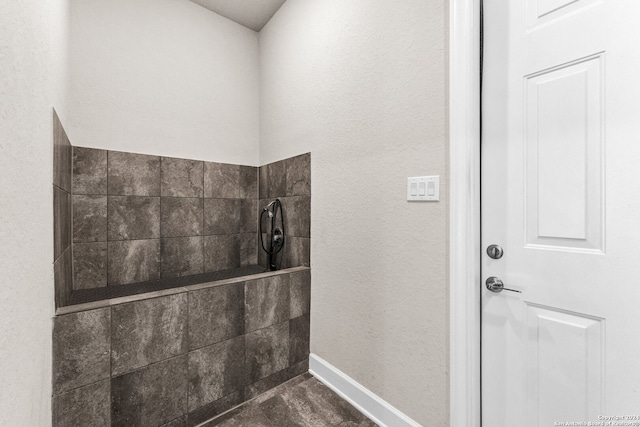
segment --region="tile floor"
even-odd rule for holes
[[[241,426],[254,427],[327,427],[331,426],[348,427],[377,427],[375,423],[368,419],[343,399],[311,375],[307,373],[299,376],[214,419],[203,424],[199,427],[237,427]]]

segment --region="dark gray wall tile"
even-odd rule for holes
[[[185,353],[187,349],[187,293],[182,293],[174,295],[129,303],[112,307],[111,338],[111,369],[113,377],[141,367]]]
[[[307,374],[299,375],[286,382],[286,384],[280,384],[276,385],[272,388],[268,389],[251,402],[253,404],[259,405],[270,399],[275,396],[282,394],[285,390],[290,388],[312,377],[311,374],[305,373]],[[292,368],[293,367],[289,367],[257,382],[258,383],[264,382],[273,378],[280,377],[284,378],[284,375],[288,375]]]
[[[253,233],[246,234],[239,234],[240,246],[240,266],[256,265],[258,262],[258,247],[257,234]]]
[[[71,196],[68,192],[62,190],[54,185],[53,188],[54,225],[54,261],[71,245],[72,209]]]
[[[245,401],[244,392],[242,391],[237,391],[226,396],[208,404],[206,404],[188,413],[188,427],[195,427],[217,416],[242,403]]]
[[[53,164],[53,184],[70,193],[71,191],[71,167],[72,147],[60,120],[54,109],[53,112],[53,147],[54,151]]]
[[[215,401],[233,392],[242,390],[247,384],[247,372],[244,359],[245,349],[244,335],[212,345],[189,353],[189,379],[188,406],[190,411],[204,405]]]
[[[73,270],[74,272],[73,289],[89,289],[107,286],[107,242],[98,242],[96,243],[77,243],[73,245]]]
[[[162,425],[161,427],[186,427],[188,426],[187,417],[186,415],[167,423]]]
[[[258,202],[258,213],[257,217],[258,233],[261,229],[263,233],[268,233],[271,229],[271,220],[268,215],[268,213],[263,213],[266,206],[274,200],[268,199],[260,199]],[[278,227],[280,222],[278,218]]]
[[[193,350],[213,344],[244,334],[244,282],[190,292],[188,297],[189,305],[189,318],[188,322],[189,340],[189,349]]]
[[[197,236],[202,235],[203,225],[203,199],[199,198],[185,198],[163,197],[161,204],[161,224],[160,228],[162,237],[178,237]]]
[[[269,248],[268,237],[267,233],[262,233],[262,243],[260,240],[260,235],[257,236],[258,242],[258,264],[266,268],[268,267],[268,255],[262,247],[263,243],[267,249]],[[278,255],[282,256],[283,252],[282,250]]]
[[[234,234],[240,232],[241,214],[241,199],[204,199],[204,234],[208,235],[219,234]]]
[[[289,319],[289,275],[283,274],[245,282],[245,331],[249,332],[279,323]]]
[[[311,157],[310,153],[299,155],[285,160],[286,170],[286,196],[311,196]]]
[[[203,162],[200,161],[162,157],[161,162],[161,195],[172,197],[203,197]]]
[[[60,316],[54,318],[53,345],[53,393],[58,394],[82,386],[90,384],[109,377],[110,373],[109,353],[110,349],[110,313],[108,308],[104,308]]]
[[[72,180],[73,194],[92,195],[107,195],[107,150],[79,147],[73,147],[73,176]]]
[[[83,387],[58,395],[53,397],[53,427],[84,427],[88,426],[97,427],[108,427],[111,425],[110,420],[110,381],[109,379]]]
[[[258,168],[258,172],[259,176],[258,178],[259,186],[258,184],[259,190],[259,199],[266,199],[269,197],[268,180],[268,165],[265,165]]]
[[[160,279],[160,239],[152,239],[150,240],[137,240],[113,242],[108,242],[108,284],[113,285],[133,283],[150,280]]]
[[[250,382],[255,382],[272,374],[288,367],[289,349],[289,322],[288,321],[252,332],[245,335],[246,345],[246,365],[248,372]]]
[[[311,270],[296,272],[290,274],[290,318],[295,318],[310,313],[311,287]]]
[[[309,315],[304,315],[290,320],[289,329],[289,365],[292,365],[308,358],[309,354],[310,340],[310,320]]]
[[[311,207],[311,197],[307,196],[296,196],[294,197],[286,197],[280,199],[282,203],[283,207],[285,222],[285,231],[287,236],[304,237],[310,237]]]
[[[245,399],[248,400],[258,396],[292,379],[293,378],[308,372],[308,359],[304,361],[299,362],[251,384],[244,389]],[[259,400],[265,400],[269,396],[263,395]]]
[[[292,377],[299,375],[305,374],[309,375],[308,373],[309,369],[309,362],[308,358],[291,366],[290,365],[288,369],[291,373]]]
[[[107,196],[82,195],[73,195],[73,242],[86,242],[107,241]]]
[[[204,237],[204,266],[205,272],[213,272],[226,270],[239,267],[241,259],[240,235],[235,234],[233,235],[216,235]]]
[[[240,166],[240,176],[239,197],[249,199],[258,199],[258,168],[250,166]]]
[[[178,238],[165,238],[161,239],[161,277],[178,277],[195,274],[203,273],[203,244],[202,237],[182,237]]]
[[[285,246],[283,250],[284,254],[283,264],[282,268],[289,268],[301,266],[310,266],[310,239],[301,237],[289,236],[286,241]]]
[[[268,198],[274,198],[286,196],[286,169],[285,160],[281,160],[267,165],[267,178]]]
[[[182,416],[187,412],[187,355],[178,357],[157,363],[121,376],[111,378],[111,421],[113,427],[155,427],[165,424]]]
[[[240,214],[239,233],[257,233],[258,229],[258,199],[241,199],[240,204]]]
[[[204,162],[204,197],[211,198],[240,198],[240,166],[236,165],[220,163]]]
[[[108,195],[143,196],[160,196],[160,157],[140,154],[129,153],[110,151],[108,154]]]
[[[128,240],[160,238],[160,197],[121,196],[108,196],[108,240]]]
[[[61,307],[67,305],[73,288],[72,254],[72,248],[68,247],[54,263],[54,283],[56,307]]]
[[[211,421],[206,423],[201,427],[215,427],[213,426],[224,427],[276,427],[269,420],[257,405],[250,405],[243,405],[230,411]],[[297,426],[281,425],[277,425],[277,427],[299,427]]]

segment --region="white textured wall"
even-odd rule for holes
[[[446,46],[447,0],[324,0],[288,0],[260,34],[261,100],[261,133],[260,160],[262,164],[311,150],[312,156],[312,295],[311,350],[426,427],[448,425],[448,229],[446,117]],[[431,174],[441,175],[441,201],[437,203],[407,203],[406,198],[406,177]]]
[[[68,17],[67,0],[32,0],[28,1],[4,1],[0,7],[0,269],[2,275],[0,290],[0,426],[51,426],[51,354],[52,320],[54,307],[53,274],[52,151],[52,105],[64,110],[64,72],[66,60],[66,24]]]
[[[259,132],[258,75],[258,42],[256,33],[186,0],[71,0],[70,67],[70,84],[69,113],[63,123],[73,145],[186,158],[257,165]]]
[[[49,14],[49,57],[50,61],[49,66],[49,74],[52,79],[50,83],[52,95],[52,100],[51,104],[55,109],[59,117],[64,124],[68,116],[68,97],[69,75],[69,65],[70,59],[69,55],[70,21],[70,0],[47,0],[51,6]]]

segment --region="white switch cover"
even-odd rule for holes
[[[439,176],[423,176],[421,177],[409,177],[407,183],[407,201],[439,201]]]

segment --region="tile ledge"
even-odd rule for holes
[[[304,267],[296,267],[261,273],[220,280],[212,282],[209,282],[191,285],[185,287],[187,291],[193,291],[205,289],[218,286],[259,279],[285,274],[289,274],[301,271],[309,270],[312,268],[302,266]]]
[[[209,282],[174,288],[127,296],[108,299],[86,303],[61,307],[56,309],[55,316],[60,316],[85,311],[109,307],[137,301],[155,298],[189,292],[251,280],[255,280],[268,277],[284,274],[289,274],[304,271],[311,270],[311,267],[302,266],[249,275]]]

